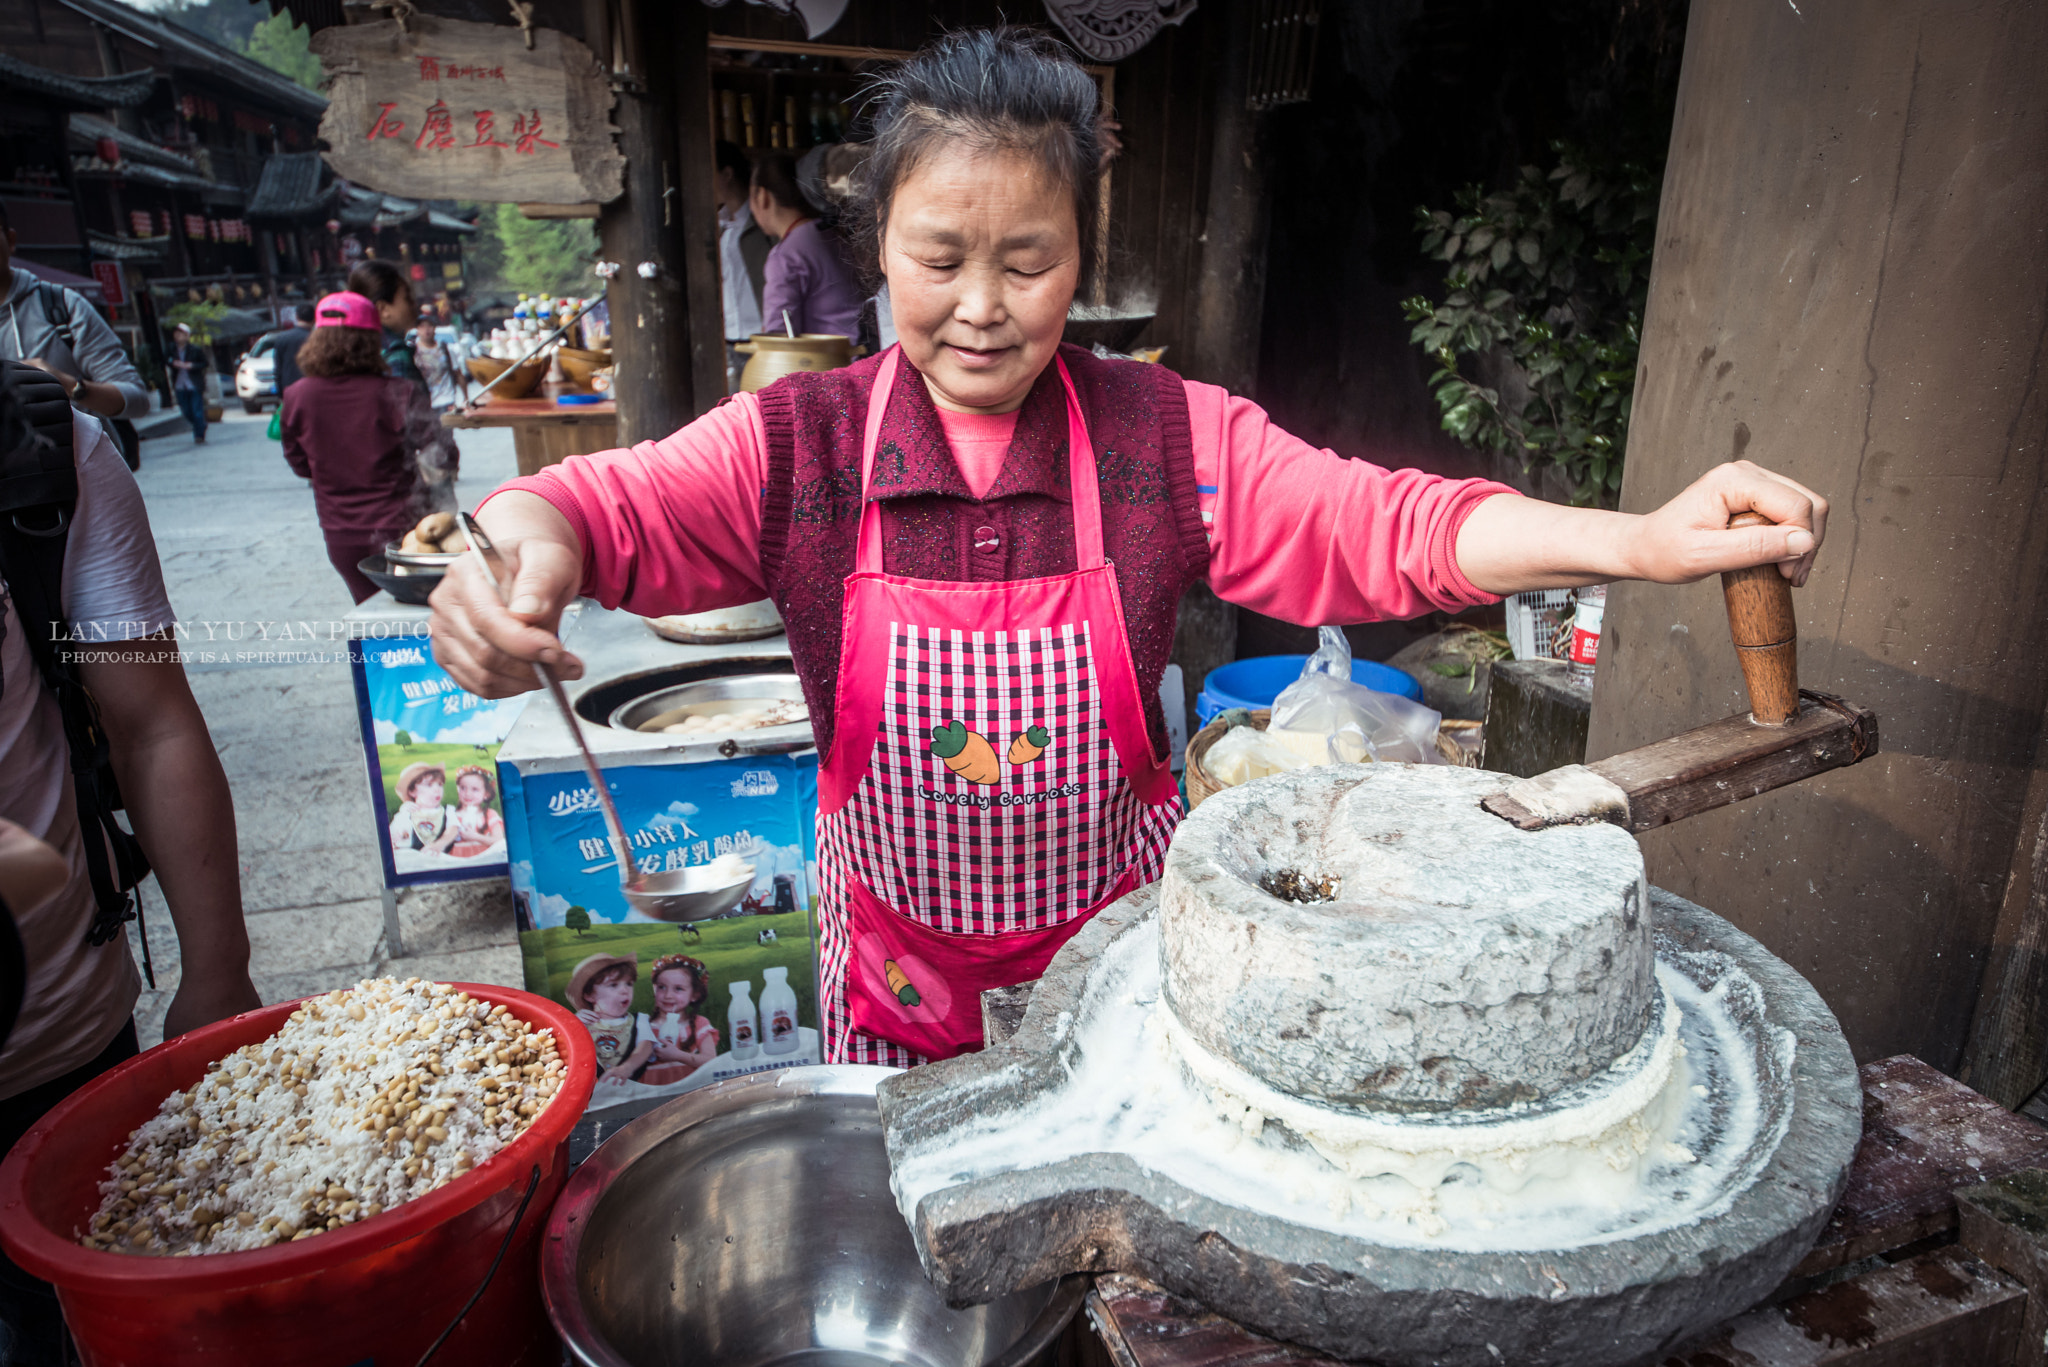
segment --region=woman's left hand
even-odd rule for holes
[[[1824,535],[1829,506],[1825,498],[1795,481],[1744,460],[1717,466],[1665,505],[1635,521],[1629,556],[1636,578],[1670,584],[1689,583],[1720,572],[1773,562],[1795,587],[1805,585]],[[1753,509],[1774,524],[1730,529],[1731,518]]]

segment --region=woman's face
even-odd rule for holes
[[[926,158],[896,188],[881,250],[894,321],[905,355],[924,377],[938,406],[956,411],[1001,413],[1019,408],[1057,348],[1080,274],[1079,235],[1072,194],[1024,152],[976,152],[941,148]]]
[[[457,782],[457,791],[459,800],[464,806],[482,806],[487,798],[484,781],[479,775],[463,775]]]
[[[688,971],[678,968],[665,970],[655,979],[653,986],[656,1005],[662,1014],[679,1014],[688,1008],[694,999],[692,976]]]
[[[600,1017],[614,1019],[624,1016],[630,1009],[635,980],[622,969],[615,969],[607,972],[590,990],[593,1008]]]
[[[413,327],[417,320],[417,308],[409,286],[401,286],[392,301],[376,304],[381,326],[390,332],[401,333]]]

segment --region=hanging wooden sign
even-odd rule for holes
[[[326,160],[340,176],[379,191],[403,197],[566,204],[610,201],[622,192],[624,165],[609,117],[613,96],[603,70],[585,44],[551,29],[533,28],[530,50],[520,28],[445,19],[414,12],[405,19],[325,28],[311,37],[328,77],[330,104],[319,125]]]

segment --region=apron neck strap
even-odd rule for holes
[[[1077,570],[1097,569],[1105,563],[1096,462],[1075,387],[1063,360],[1054,356],[1064,393],[1068,422],[1070,490]],[[880,503],[868,499],[882,426],[902,355],[899,344],[884,355],[870,393],[863,438],[861,487],[863,502],[854,568],[859,572],[878,573],[882,570]]]

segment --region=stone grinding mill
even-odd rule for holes
[[[1835,1205],[1861,1131],[1855,1062],[1829,1009],[1798,973],[1714,913],[1648,886],[1632,833],[1860,760],[1877,749],[1875,718],[1842,700],[1797,690],[1789,592],[1773,567],[1724,578],[1753,711],[1611,759],[1517,782],[1481,771],[1402,765],[1331,766],[1278,775],[1212,797],[1180,826],[1162,880],[1105,910],[1054,958],[1010,1042],[889,1079],[879,1092],[897,1197],[931,1281],[954,1303],[974,1303],[1075,1270],[1135,1271],[1263,1333],[1336,1356],[1394,1364],[1626,1364],[1677,1344],[1767,1295],[1809,1247]]]

